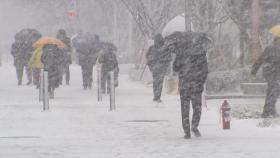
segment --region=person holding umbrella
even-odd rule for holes
[[[14,59],[14,65],[16,69],[16,71],[18,83],[19,86],[22,85],[23,71],[24,71],[25,63],[25,54],[22,48],[23,46],[23,44],[18,41],[16,41],[12,44],[11,53]],[[32,82],[30,81],[30,77],[28,77],[28,83]],[[27,76],[29,76],[29,73],[27,73]]]
[[[33,82],[37,89],[38,87],[39,89],[40,83],[40,73],[41,69],[45,68],[44,67],[44,64],[41,62],[42,50],[43,52],[42,47],[37,47],[39,48],[36,48],[32,55],[31,59],[30,57],[29,65],[33,70]]]
[[[179,79],[179,90],[181,103],[182,123],[185,134],[184,139],[191,139],[191,130],[196,137],[200,137],[201,134],[198,128],[200,122],[202,109],[202,93],[204,89],[204,85],[206,81],[208,73],[208,65],[206,53],[207,53],[207,47],[210,42],[206,35],[201,33],[183,32],[178,32],[169,36],[171,36],[173,40],[171,40],[173,44],[176,48],[176,56],[175,60],[173,64],[173,70],[178,73]],[[190,103],[192,103],[193,111],[192,119],[190,122]]]
[[[96,35],[89,33],[79,33],[72,41],[73,46],[78,54],[79,64],[81,67],[82,71],[83,87],[85,90],[90,89],[92,88],[93,76],[93,67],[95,64],[99,54],[98,54],[101,49],[101,43],[98,35]]]
[[[34,50],[34,49],[32,46],[33,43],[38,40],[42,36],[40,32],[34,29],[26,28],[27,29],[23,29],[17,33],[16,34],[14,37],[15,38],[15,42],[12,45],[11,54],[13,55],[14,59],[14,66],[15,64],[18,80],[18,85],[22,85],[22,81],[23,71],[25,67],[27,77],[28,79],[27,85],[30,85],[32,82],[32,70],[29,66],[28,64]]]
[[[161,34],[157,34],[155,37],[154,41],[154,45],[151,46],[148,51],[146,55],[147,63],[151,72],[152,72],[153,80],[153,92],[154,96],[153,101],[156,102],[160,103],[161,101],[161,95],[163,86],[164,78],[167,72],[169,66],[172,59],[171,53],[166,49],[164,47],[164,40]]]
[[[270,31],[275,37],[271,45],[267,46],[264,51],[259,57],[253,65],[252,67],[251,74],[255,77],[260,67],[262,66],[263,73],[263,77],[264,77],[267,83],[267,87],[266,94],[265,103],[263,108],[262,117],[265,118],[272,118],[279,117],[279,114],[277,113],[276,106],[277,98],[279,97],[280,93],[280,25],[276,25],[278,26],[273,27]]]
[[[62,60],[62,54],[61,49],[65,48],[65,44],[61,41],[55,38],[47,37],[43,38],[42,38],[36,42],[35,42],[33,46],[36,48],[42,48],[42,53],[41,60],[44,65],[44,71],[47,71],[48,73],[48,91],[51,99],[55,98],[54,97],[54,93],[55,89],[59,87],[60,83],[60,77],[59,70],[59,66]]]
[[[117,48],[113,43],[105,42],[103,42],[102,45],[102,51],[99,56],[98,61],[99,64],[101,64],[101,89],[103,94],[105,94],[106,90],[106,86],[107,88],[107,93],[110,93],[110,82],[111,80],[110,75],[109,73],[113,71],[114,73],[114,79],[115,87],[119,86],[118,85],[118,79],[119,69],[118,62],[116,54]]]

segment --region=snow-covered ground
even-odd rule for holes
[[[222,104],[222,100],[211,100],[207,101],[207,108],[203,108],[203,115],[200,127],[203,136],[200,138],[193,138],[190,140],[183,139],[183,131],[181,125],[181,119],[179,98],[176,96],[163,95],[163,103],[159,104],[152,103],[152,90],[139,83],[129,81],[127,74],[123,73],[120,76],[120,86],[116,91],[117,95],[116,99],[117,111],[113,112],[109,112],[109,100],[108,96],[103,97],[104,102],[98,103],[96,93],[96,84],[93,90],[89,91],[82,90],[80,70],[78,66],[72,66],[71,69],[72,76],[70,86],[62,86],[56,92],[56,99],[50,102],[51,111],[47,112],[42,112],[42,104],[38,102],[38,92],[33,86],[24,86],[18,87],[16,84],[15,69],[11,66],[0,67],[0,158],[201,158],[205,157],[210,158],[280,158],[280,126],[276,126],[265,128],[261,128],[256,125],[262,120],[232,120],[232,129],[226,131],[222,130],[219,120],[218,106]],[[258,100],[228,100],[232,106],[245,104],[254,106],[255,105],[263,104],[263,99]]]

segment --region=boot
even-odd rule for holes
[[[50,99],[54,99],[54,90],[51,90],[49,94]]]
[[[201,135],[200,131],[196,128],[192,128],[192,132],[194,133],[195,137],[201,137]]]
[[[161,103],[163,101],[160,99],[153,99],[154,102]]]
[[[185,139],[191,139],[191,135],[190,132],[186,132],[184,138]]]
[[[88,88],[87,85],[84,84],[83,87],[84,91],[85,90]]]
[[[26,85],[31,85],[32,83],[33,82],[29,80]]]
[[[92,89],[92,84],[89,84],[88,87],[88,89]]]

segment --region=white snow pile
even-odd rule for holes
[[[275,127],[280,126],[280,118],[267,118],[263,119],[261,118],[263,107],[264,106],[260,104],[252,105],[244,104],[246,105],[238,105],[233,107],[232,110],[232,117],[236,119],[242,120],[243,119],[256,119],[260,122],[257,123],[257,127],[265,128],[268,127]]]
[[[265,128],[268,127],[275,127],[280,126],[280,118],[267,118],[265,119],[264,119],[258,123],[257,127]]]
[[[237,105],[232,108],[232,117],[236,118],[237,119],[257,119],[261,118],[262,110],[262,106],[264,105],[248,105],[244,104],[246,105]]]

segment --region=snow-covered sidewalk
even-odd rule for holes
[[[179,97],[164,95],[162,104],[156,104],[152,102],[152,90],[139,83],[129,81],[127,74],[120,74],[120,86],[116,91],[117,95],[116,99],[117,111],[113,112],[109,112],[109,100],[108,96],[103,97],[104,102],[98,103],[96,93],[96,84],[92,91],[84,91],[81,87],[81,78],[79,66],[71,66],[71,79],[70,86],[63,86],[56,91],[56,99],[50,102],[50,112],[42,112],[42,104],[38,102],[38,92],[33,86],[24,86],[18,87],[16,84],[15,69],[11,66],[0,67],[0,148],[0,158],[201,158],[205,157],[210,158],[262,158],[267,157],[272,158],[276,158],[280,157],[280,126],[276,126],[267,128],[260,128],[256,126],[260,120],[232,120],[232,129],[227,131],[222,130],[219,121],[218,107],[222,102],[222,100],[212,100],[207,102],[208,108],[204,108],[200,129],[203,136],[200,138],[193,138],[190,140],[183,140],[183,131],[181,125],[181,118]],[[232,105],[249,104],[264,104],[262,99],[256,100],[228,100]]]

